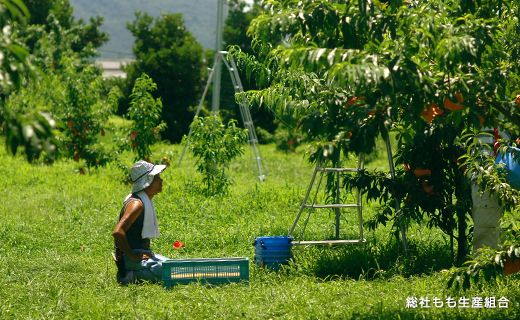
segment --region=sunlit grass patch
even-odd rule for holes
[[[409,229],[410,257],[405,258],[389,227],[382,227],[374,231],[365,229],[366,244],[358,247],[299,247],[293,249],[294,259],[279,272],[259,268],[252,263],[254,252],[253,242],[256,237],[268,235],[286,235],[294,220],[312,174],[313,166],[307,163],[300,148],[296,154],[276,152],[273,145],[259,147],[268,172],[267,179],[262,184],[256,177],[253,162],[247,153],[231,165],[230,176],[236,181],[226,196],[204,197],[190,186],[198,183],[199,177],[193,167],[193,159],[188,156],[179,168],[173,164],[163,173],[164,189],[155,199],[162,236],[151,244],[156,251],[171,258],[224,257],[242,256],[250,259],[250,283],[210,287],[195,283],[166,290],[159,285],[144,284],[121,287],[115,282],[115,266],[110,255],[113,246],[111,234],[123,200],[130,190],[119,170],[111,165],[80,176],[75,170],[76,162],[60,161],[51,166],[28,164],[20,158],[8,156],[0,145],[0,174],[6,187],[0,206],[0,284],[0,318],[41,319],[66,318],[103,319],[112,318],[168,318],[177,319],[232,318],[260,319],[273,318],[302,319],[341,319],[350,318],[383,319],[400,317],[405,319],[424,318],[514,318],[518,316],[518,276],[499,279],[497,283],[463,293],[446,291],[443,270],[451,265],[449,242],[439,231],[415,225]],[[505,296],[512,301],[508,309],[464,310],[443,308],[426,310],[404,308],[408,296],[429,296],[445,297],[450,296]],[[179,154],[183,146],[160,144],[153,148],[155,158],[168,151]],[[371,203],[365,206],[366,219],[377,210],[377,204]],[[333,216],[324,211],[321,220],[333,224]],[[181,240],[186,246],[176,251],[172,246],[175,240]],[[354,220],[348,216],[343,222],[347,226]]]

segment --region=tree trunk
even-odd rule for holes
[[[466,216],[466,211],[461,208],[456,208],[458,209],[456,213],[457,215],[458,232],[457,243],[458,247],[457,252],[457,256],[456,261],[457,265],[461,265],[465,260],[468,254],[468,248],[466,231],[467,227],[467,223],[465,218]]]
[[[472,204],[471,199],[471,194],[469,182],[467,181],[462,172],[456,169],[455,174],[456,185],[455,188],[455,194],[457,201],[455,208],[457,219],[457,230],[458,234],[457,239],[457,251],[456,264],[461,265],[466,259],[468,255],[468,238],[466,233],[468,225],[467,226],[466,215],[471,213]]]

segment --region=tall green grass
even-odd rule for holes
[[[439,232],[415,225],[409,230],[410,258],[399,255],[400,248],[387,227],[365,232],[368,244],[358,247],[294,247],[294,260],[278,273],[258,268],[251,263],[250,283],[209,287],[197,283],[166,290],[159,285],[144,284],[121,287],[115,282],[115,266],[111,259],[112,239],[111,235],[124,197],[130,190],[116,166],[108,166],[83,175],[77,173],[77,163],[63,160],[51,166],[27,164],[22,158],[8,156],[0,144],[0,175],[3,188],[0,203],[0,319],[103,319],[114,318],[137,319],[203,319],[207,318],[286,319],[453,319],[514,319],[520,317],[520,276],[506,277],[466,292],[452,292],[445,289],[445,269],[450,267],[449,240]],[[180,167],[172,166],[163,173],[164,189],[155,199],[162,236],[151,244],[156,252],[173,258],[245,256],[252,260],[254,253],[253,241],[258,236],[285,235],[294,220],[313,170],[300,150],[295,154],[278,153],[271,144],[260,148],[265,166],[268,170],[266,182],[258,182],[250,154],[234,162],[229,171],[235,182],[228,195],[208,198],[201,196],[197,185],[199,177],[194,168],[193,159],[188,155]],[[508,309],[405,308],[406,297],[418,297],[507,297],[510,301]],[[334,218],[329,212],[314,212],[309,223],[308,237],[330,236],[333,229],[312,228],[311,224],[331,226]],[[169,151],[178,156],[182,146],[161,144],[154,148],[156,158]],[[377,210],[376,204],[366,204],[366,219]],[[185,248],[175,251],[171,244],[178,239],[185,243]],[[342,223],[349,225],[354,222],[355,213],[347,214]],[[386,167],[386,159],[380,157],[370,165]],[[131,163],[131,154],[125,161]]]

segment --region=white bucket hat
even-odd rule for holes
[[[166,165],[155,165],[145,161],[141,160],[132,165],[130,176],[133,183],[132,188],[132,193],[138,192],[148,187],[152,183],[154,176],[160,173],[165,169],[166,169]]]

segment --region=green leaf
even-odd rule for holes
[[[466,273],[465,275],[464,273],[464,277],[462,287],[463,290],[466,290],[470,288],[470,275]]]
[[[0,4],[4,5],[13,17],[14,19],[19,21],[24,22],[26,18],[30,16],[29,12],[23,1],[19,0],[2,0]]]
[[[480,268],[476,270],[475,271],[473,274],[473,278],[474,282],[478,284],[479,283],[480,275],[481,271]]]
[[[484,278],[486,282],[489,282],[491,279],[492,275],[492,271],[490,266],[489,266],[484,269]]]
[[[447,287],[449,288],[453,288],[452,287],[454,284],[455,279],[457,275],[457,273],[453,273],[455,274],[452,274],[447,283]]]
[[[24,61],[29,55],[29,51],[23,47],[19,45],[15,44],[11,44],[7,46],[7,48],[10,52],[14,54],[19,61]]]

